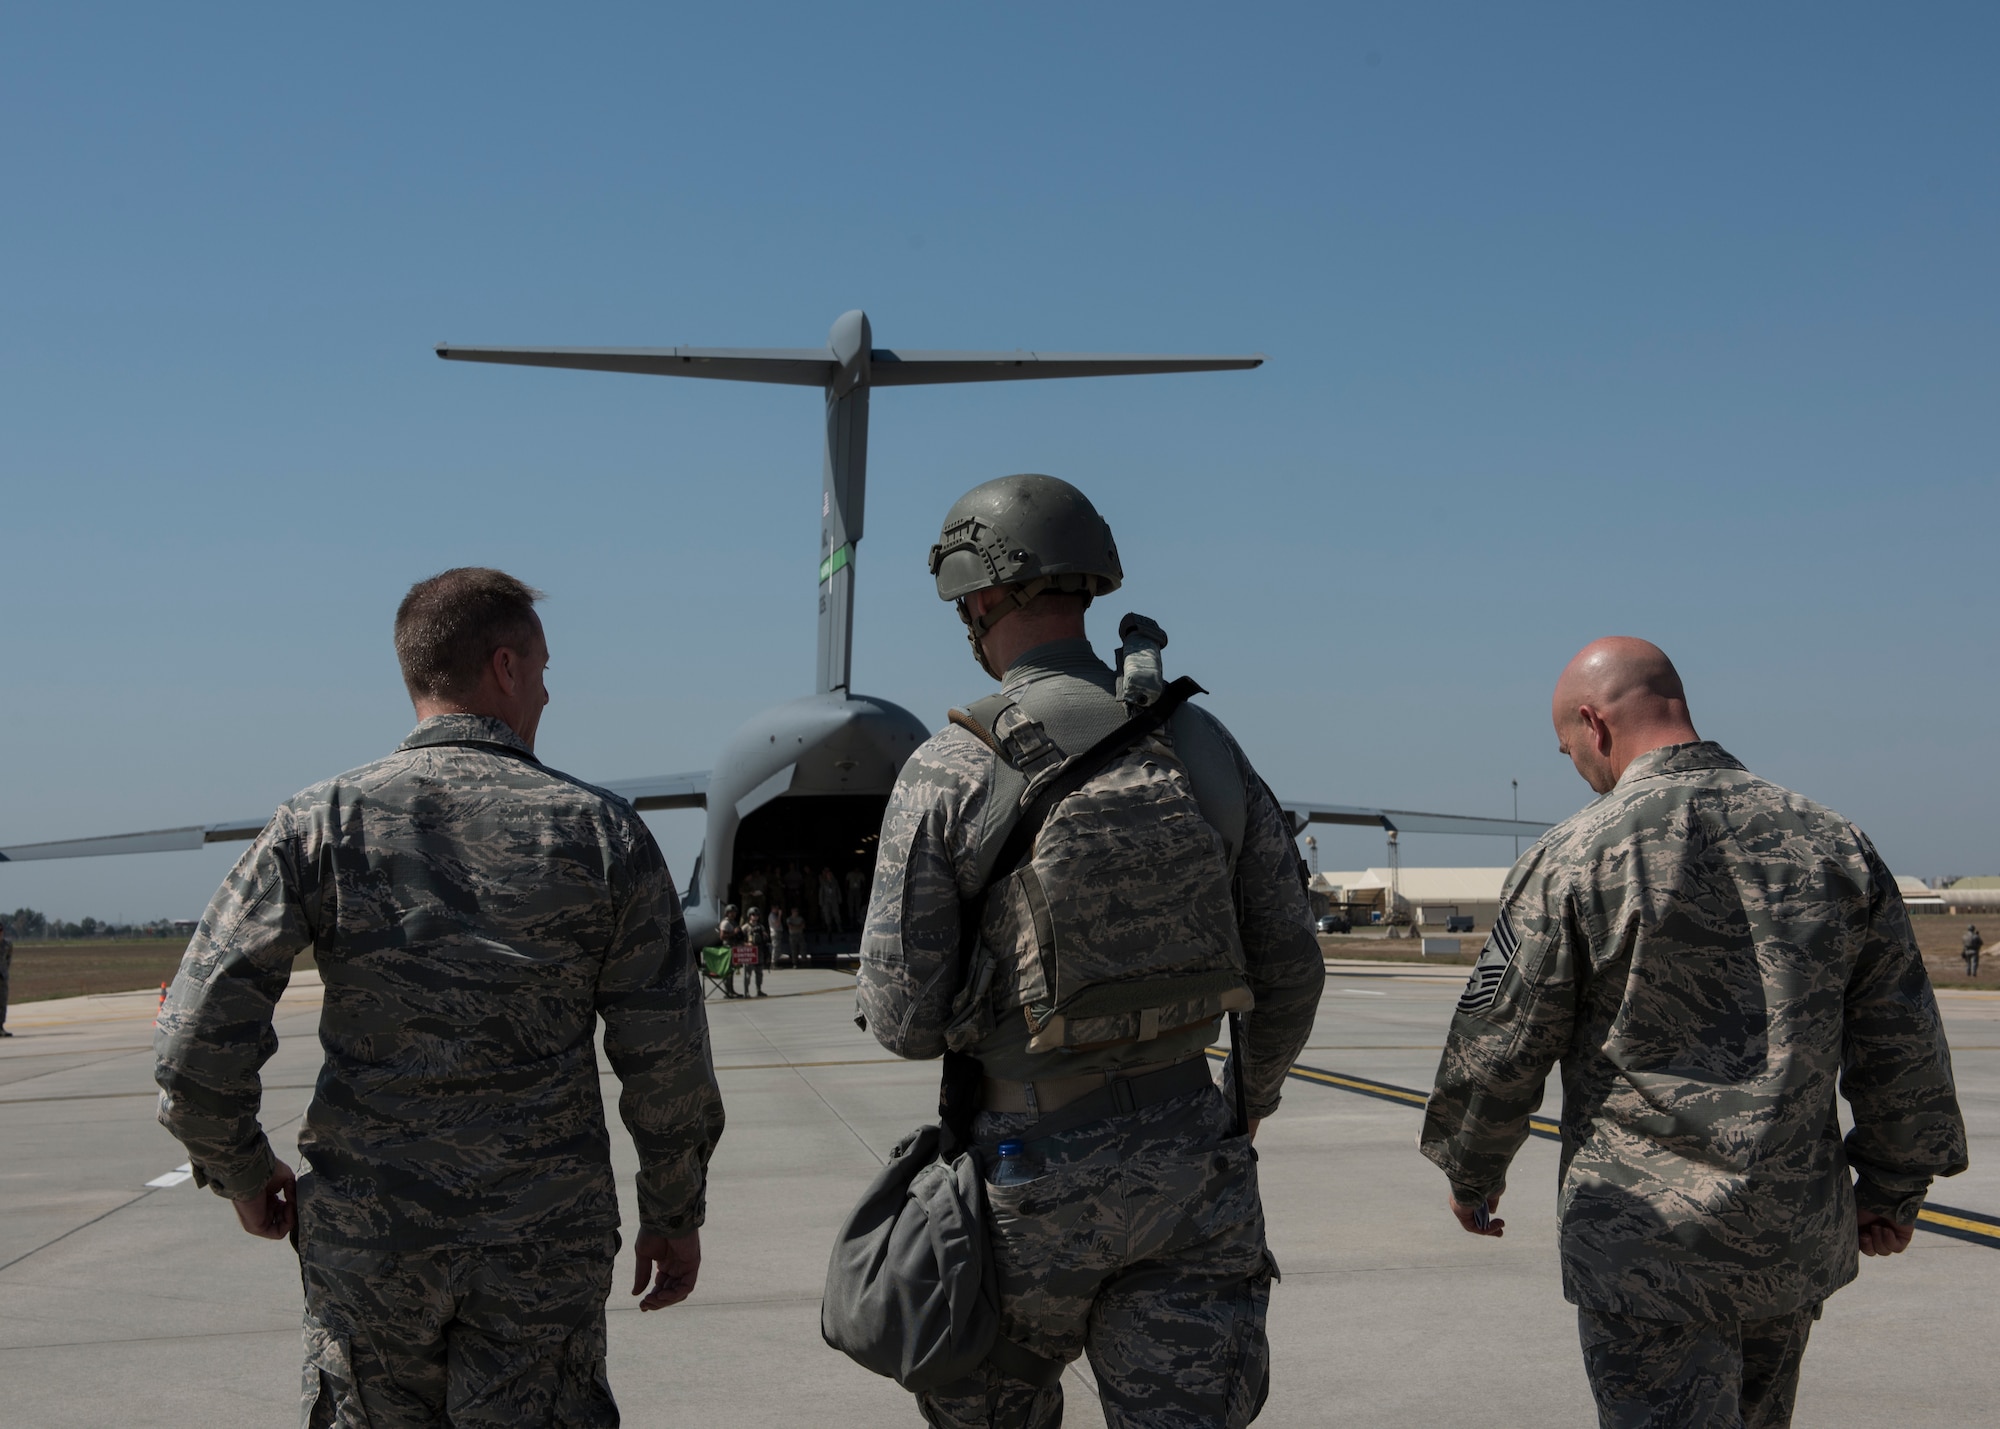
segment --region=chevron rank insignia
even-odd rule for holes
[[[1473,1013],[1484,1012],[1493,1004],[1505,974],[1514,961],[1519,943],[1508,912],[1503,909],[1499,914],[1457,1004],[1457,1011]]]

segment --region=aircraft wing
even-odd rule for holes
[[[215,823],[107,836],[0,846],[0,862],[137,854],[198,849],[211,843],[253,840],[269,822],[269,815]],[[601,785],[645,810],[705,807],[708,771],[607,781]]]
[[[639,810],[705,808],[708,771],[604,781],[600,786],[628,800]]]
[[[0,862],[144,853],[194,849],[210,843],[246,840],[256,837],[268,821],[268,816],[136,833],[5,846],[0,848]],[[1377,827],[1394,832],[1538,837],[1550,827],[1549,823],[1306,802],[1280,801],[1298,834],[1314,823]],[[644,811],[706,807],[708,771],[608,780],[601,785]]]
[[[435,350],[440,358],[450,360],[823,387],[832,384],[842,369],[829,349],[619,348],[477,347],[441,343]],[[871,386],[889,386],[1252,369],[1264,362],[1263,356],[1161,356],[1077,353],[916,351],[871,349],[868,367]]]
[[[269,821],[269,814],[254,818],[111,836],[52,841],[0,847],[0,861],[26,861],[196,849],[210,843],[255,839]]]
[[[1295,834],[1303,832],[1309,824],[1318,823],[1379,827],[1392,832],[1538,837],[1553,825],[1543,822],[1383,809],[1305,802],[1279,801],[1293,822]]]

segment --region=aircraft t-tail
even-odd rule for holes
[[[712,941],[736,870],[791,865],[842,872],[869,861],[890,790],[904,761],[931,730],[899,705],[850,691],[856,549],[863,533],[870,390],[877,387],[1254,369],[1265,359],[1251,356],[915,351],[874,347],[869,318],[857,309],[835,320],[826,347],[817,349],[436,347],[440,359],[816,387],[824,391],[825,428],[816,693],[766,710],[741,727],[712,770],[602,782],[641,810],[705,808],[706,836],[684,892],[689,931],[697,947]],[[268,820],[264,817],[138,833],[0,847],[0,862],[191,849],[210,843],[255,838]],[[1538,836],[1548,824],[1284,800],[1297,832],[1314,823],[1375,826],[1394,832]],[[816,953],[852,951],[858,933],[816,938]]]

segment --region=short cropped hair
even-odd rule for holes
[[[447,570],[413,585],[399,606],[395,617],[394,639],[403,679],[412,698],[466,698],[477,690],[488,662],[498,648],[523,646],[538,628],[534,605],[544,594],[496,568],[463,567]]]

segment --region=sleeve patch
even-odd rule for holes
[[[1500,986],[1518,951],[1519,941],[1507,911],[1502,909],[1475,965],[1457,1005],[1457,1011],[1464,1013],[1482,1012],[1490,1008],[1497,996]]]

